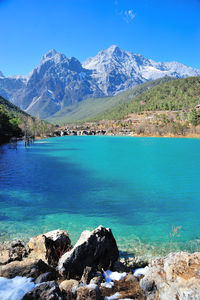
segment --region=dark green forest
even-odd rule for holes
[[[131,100],[125,103],[122,103],[107,111],[102,114],[100,114],[93,119],[97,121],[104,119],[111,120],[115,120],[124,119],[128,114],[133,113],[141,113],[144,111],[159,111],[163,110],[176,111],[184,110],[187,112],[195,108],[196,105],[200,103],[200,77],[187,77],[189,78],[180,79],[164,82],[150,88],[141,94],[136,96]]]
[[[29,115],[2,97],[0,95],[0,143],[6,142],[12,137],[16,137],[16,138],[24,136],[29,137],[29,136],[34,137],[39,136],[50,135],[54,129],[54,125],[44,121],[40,120]]]

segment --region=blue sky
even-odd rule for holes
[[[165,1],[157,0],[59,0],[0,0],[0,69],[6,76],[14,75],[28,74],[40,61],[42,55],[49,50],[53,48],[69,57],[74,56],[82,61],[89,57],[97,54],[97,52],[108,47],[113,44],[117,44],[120,48],[144,55],[157,61],[178,61],[190,66],[195,67],[200,69],[200,0],[169,0]]]

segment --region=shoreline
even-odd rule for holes
[[[196,134],[189,134],[187,135],[162,135],[164,136],[156,135],[136,135],[133,137],[146,137],[161,138],[184,138],[189,139],[187,138],[196,139],[200,139],[200,135]]]
[[[170,252],[168,255],[151,258],[138,257],[134,256],[127,258],[121,259],[116,241],[110,228],[106,228],[101,225],[91,231],[83,231],[75,245],[71,245],[70,237],[67,232],[58,229],[32,237],[27,244],[20,240],[2,245],[0,242],[0,296],[11,289],[9,283],[13,283],[17,280],[25,283],[25,287],[32,282],[29,288],[23,288],[20,300],[46,299],[63,300],[79,300],[83,299],[104,300],[119,299],[156,300],[177,299],[182,300],[186,299],[185,296],[189,292],[189,299],[198,299],[200,287],[200,252],[189,253],[187,252]],[[18,287],[14,284],[10,295],[14,295]],[[5,283],[8,284],[5,289]]]
[[[145,138],[143,137],[148,138],[183,138],[190,139],[188,138],[195,139],[200,139],[200,135],[196,134],[180,135],[170,135],[172,134],[166,135],[144,135],[140,134],[128,135],[116,135],[118,134],[114,135],[114,134],[112,135],[106,134],[103,136],[108,136],[125,137],[138,137]],[[100,135],[95,135],[98,136],[102,136]]]
[[[66,137],[66,136],[70,137],[74,136],[75,137],[79,136],[78,137],[96,136],[101,137],[127,137],[148,138],[170,138],[174,139],[175,138],[196,139],[200,139],[200,135],[196,134],[180,135],[162,135],[164,136],[156,135],[140,135],[142,134],[136,135],[137,134],[131,135],[126,134],[128,135],[122,134],[124,135],[116,134],[108,134],[100,135],[102,134],[98,134],[94,135],[64,135],[60,136],[46,137],[38,137],[34,139],[37,140],[43,140],[51,138]]]
[[[153,259],[157,257],[167,256],[170,252],[178,252],[182,251],[190,253],[193,253],[200,250],[200,239],[182,240],[175,239],[172,243],[169,238],[169,240],[157,242],[151,241],[144,241],[139,238],[141,237],[136,237],[135,239],[121,242],[121,236],[116,236],[116,242],[118,246],[119,252],[119,257],[122,259],[126,259],[133,256],[148,259]],[[19,240],[26,244],[27,244],[30,239],[34,236],[40,235],[40,230],[27,235],[23,234],[12,234],[9,236],[2,234],[0,238],[0,246],[4,244],[8,244]],[[81,231],[77,231],[76,233],[71,233],[72,245],[75,245],[77,238],[80,234]],[[70,232],[70,230],[65,228],[61,229],[66,232]],[[85,230],[91,230],[89,228]]]
[[[100,136],[105,137],[103,136],[114,137],[125,137],[150,138],[174,138],[193,139],[200,139],[200,135],[196,134],[178,135],[168,134],[170,135],[152,135],[134,134],[103,134],[105,135],[100,134],[97,134],[93,135],[59,135],[40,137],[41,136],[36,136],[34,140],[36,141],[40,140],[44,140],[52,138],[64,137],[69,136],[91,136]],[[6,145],[12,144],[13,143],[10,140],[0,143],[0,147]],[[24,141],[24,138],[18,138],[16,142],[20,142]]]
[[[86,126],[88,127],[80,127],[82,128],[72,126],[71,128],[61,126],[54,132],[54,136],[61,136],[59,137],[66,136],[115,136],[120,137],[124,136],[127,137],[145,137],[166,138],[193,138],[198,139],[200,138],[200,134],[195,133],[175,134],[170,133],[166,134],[149,134],[137,133],[133,132],[128,129],[123,130],[109,129],[105,127],[98,128],[92,127]]]

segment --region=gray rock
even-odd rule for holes
[[[145,278],[141,279],[140,284],[140,286],[144,292],[148,292],[153,291],[154,287],[155,287],[155,283],[154,280],[149,279],[151,278],[147,278],[143,277]]]
[[[81,277],[86,266],[92,267],[97,270],[102,271],[102,268],[105,269],[112,267],[113,263],[118,259],[119,253],[116,242],[113,236],[111,229],[107,229],[101,226],[92,231],[83,231],[80,238],[72,250],[66,253],[60,258],[57,269],[60,273],[60,274],[71,278],[75,278],[77,276]]]
[[[0,277],[13,278],[17,276],[22,276],[31,277],[35,279],[40,275],[43,273],[50,272],[55,273],[55,270],[41,260],[37,260],[29,259],[28,258],[21,261],[14,261],[0,267]]]
[[[49,281],[55,280],[56,278],[55,273],[49,272],[45,272],[47,273],[44,273],[40,275],[36,278],[35,283],[38,284]]]
[[[24,300],[62,300],[63,298],[60,290],[57,283],[54,281],[50,281],[45,283],[44,283],[36,287],[29,292],[25,294],[25,296],[21,299]]]

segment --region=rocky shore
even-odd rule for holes
[[[103,120],[96,122],[70,123],[63,126],[57,127],[53,133],[54,136],[69,136],[100,135],[117,136],[160,137],[177,137],[200,138],[200,125],[196,126],[191,126],[193,125],[189,123],[185,124],[183,120],[177,120],[177,112],[156,111],[154,112],[144,112],[140,114],[133,113],[129,115],[126,119],[120,120]]]
[[[148,263],[143,261],[138,261],[133,258],[128,261],[123,260],[119,256],[119,251],[111,229],[100,226],[92,231],[87,230],[83,232],[76,244],[72,246],[68,233],[61,230],[56,230],[34,237],[26,244],[22,241],[5,242],[0,245],[0,300],[12,299],[17,300],[21,299],[25,300],[40,299],[79,299],[119,299],[192,300],[200,300],[200,252],[192,253],[181,252],[171,253],[164,257],[156,258]]]

